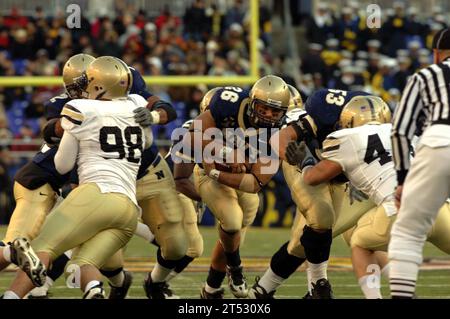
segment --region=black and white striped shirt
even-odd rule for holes
[[[410,147],[413,136],[416,131],[419,114],[422,112],[426,115],[427,120],[425,125],[432,124],[450,124],[450,58],[446,58],[441,64],[434,64],[419,71],[410,78],[394,114],[392,133],[392,146],[395,165],[397,172],[399,185],[402,185],[410,166]]]

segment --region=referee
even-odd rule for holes
[[[399,208],[398,216],[393,226],[388,251],[390,262],[390,286],[392,298],[413,298],[415,291],[415,287],[419,269],[422,262],[422,253],[423,245],[436,217],[439,209],[450,195],[450,29],[446,28],[437,33],[433,40],[434,64],[415,73],[409,80],[393,118],[392,139],[392,146],[395,165],[397,171],[398,185],[396,192],[396,203]],[[421,111],[425,113],[427,117],[423,132],[416,149],[416,155],[410,166],[411,141],[418,125],[418,118]]]

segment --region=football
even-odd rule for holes
[[[219,163],[215,162],[215,168],[220,171],[232,173],[241,173],[249,172],[251,169],[252,165],[248,163],[241,163],[233,166],[226,163]],[[236,170],[239,166],[240,170],[241,171],[237,172]]]

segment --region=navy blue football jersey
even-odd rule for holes
[[[348,91],[329,89],[321,89],[314,92],[307,100],[305,104],[305,110],[314,120],[319,129],[322,127],[327,127],[334,126],[339,119],[343,107],[355,96],[368,95],[371,94],[361,91]]]
[[[321,89],[314,92],[307,100],[305,104],[305,109],[314,121],[317,128],[317,137],[322,142],[326,137],[329,134],[336,129],[336,124],[339,120],[342,109],[354,96],[369,95],[369,93],[361,91],[347,91],[331,89]]]
[[[249,91],[238,87],[225,87],[217,91],[211,99],[209,107],[216,124],[216,127],[220,129],[229,128],[239,128],[245,129],[249,127],[248,117],[246,113],[247,111],[249,99]]]
[[[211,99],[209,107],[217,128],[221,129],[227,146],[237,149],[245,149],[245,157],[253,163],[256,161],[259,156],[274,156],[271,151],[269,141],[271,134],[276,130],[252,128],[248,115],[248,108],[250,100],[248,90],[237,87],[225,87],[217,91]],[[227,128],[236,130],[231,132],[226,131]]]

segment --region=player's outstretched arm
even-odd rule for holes
[[[328,160],[323,160],[313,166],[307,166],[303,168],[302,174],[304,182],[309,185],[313,186],[328,182],[343,172],[342,167],[338,163]]]
[[[168,102],[160,100],[157,96],[152,96],[147,99],[148,103],[146,107],[141,107],[134,110],[135,114],[135,118],[138,123],[143,126],[149,126],[155,124],[159,124],[163,125],[169,123],[177,118],[177,114],[175,110],[172,105]]]

